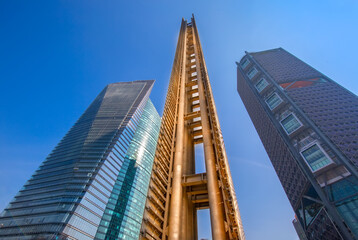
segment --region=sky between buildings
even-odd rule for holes
[[[246,51],[258,51],[282,47],[356,94],[358,93],[358,70],[356,57],[358,53],[358,2],[353,0],[280,1],[276,0],[224,1],[121,1],[10,1],[0,0],[0,79],[1,83],[0,108],[0,211],[4,208],[35,170],[104,87],[113,82],[153,79],[157,80],[150,97],[161,115],[162,113],[182,16],[190,20],[191,14],[195,15],[220,120],[247,240],[273,239],[278,240],[298,239],[291,223],[294,213],[255,130],[236,90],[236,68],[235,61],[239,61]],[[211,238],[208,216],[208,212],[202,212],[199,221],[200,238]]]

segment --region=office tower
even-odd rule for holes
[[[98,96],[37,170],[2,213],[0,217],[0,239],[78,239],[82,240],[97,239],[138,239],[139,235],[147,192],[160,124],[160,118],[149,98],[154,81],[134,81],[109,84]]]
[[[297,217],[308,239],[358,239],[358,182],[357,177],[358,155],[358,98],[353,94],[329,78],[281,48],[271,50],[246,54],[237,65],[238,85],[238,91],[265,148]]]
[[[160,239],[165,240],[198,239],[197,232],[197,209],[210,209],[210,213],[212,236],[214,240],[229,239],[244,239],[244,235],[234,188],[228,162],[209,79],[195,21],[193,16],[190,23],[183,19],[182,22],[166,99],[150,183],[143,220],[141,239]],[[199,144],[203,144],[205,159],[206,173],[195,173],[195,147]]]

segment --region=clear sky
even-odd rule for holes
[[[240,60],[245,51],[259,51],[282,47],[358,95],[357,67],[358,45],[358,2],[354,0],[317,0],[281,1],[277,0],[223,1],[168,1],[162,0],[124,1],[120,0],[110,1],[12,1],[0,0],[0,167],[0,211],[3,209],[106,84],[114,82],[152,79],[156,81],[151,97],[161,115],[162,112],[181,20],[195,14],[223,133],[247,240],[293,240],[298,239],[291,222],[294,216],[286,196],[255,130],[236,90],[236,61]],[[201,237],[210,239],[207,214],[202,214],[199,224]]]

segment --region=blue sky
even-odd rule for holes
[[[274,0],[230,1],[147,1],[1,1],[0,2],[0,78],[1,84],[0,105],[0,210],[2,210],[64,135],[96,96],[108,83],[146,79],[156,79],[151,98],[161,115],[163,107],[179,30],[181,18],[190,18],[191,14],[195,14],[223,133],[247,239],[252,240],[270,239],[281,240],[298,239],[291,223],[294,215],[285,194],[236,90],[236,61],[240,60],[245,51],[259,51],[278,47],[282,47],[333,79],[354,93],[358,93],[357,69],[358,41],[358,2],[353,0],[282,1]],[[201,237],[209,238],[207,214],[203,213],[199,222]]]

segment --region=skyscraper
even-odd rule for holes
[[[210,209],[211,227],[213,240],[229,239],[244,240],[244,234],[235,193],[228,162],[209,79],[194,17],[189,23],[183,18],[182,22],[174,61],[166,99],[150,183],[142,226],[142,239],[160,239],[165,240],[198,239],[197,232],[197,209]],[[195,171],[195,146],[203,143],[206,172],[202,173]]]
[[[41,165],[2,213],[0,217],[0,239],[89,239],[138,239],[155,151],[160,124],[160,118],[149,98],[154,81],[145,81],[123,82],[110,84],[103,90]]]
[[[265,148],[297,217],[308,239],[358,239],[358,181],[357,177],[358,155],[358,97],[353,94],[329,78],[281,48],[261,52],[247,53],[237,65],[237,75],[238,91]]]

